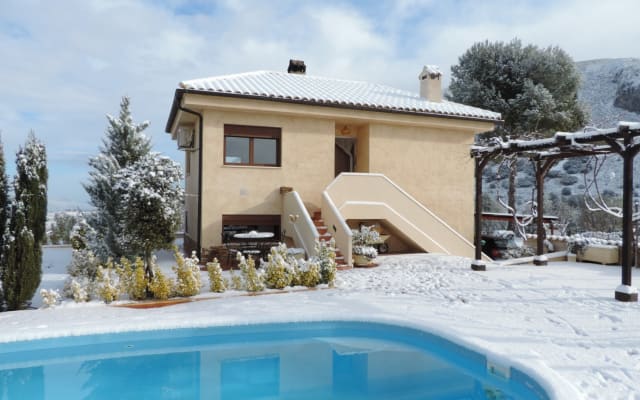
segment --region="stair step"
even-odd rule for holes
[[[324,226],[316,226],[316,228],[319,234],[322,235],[327,234],[328,230],[328,227]]]
[[[321,211],[314,211],[313,213],[313,217],[314,221],[316,219],[320,219],[322,214],[321,215]]]
[[[324,220],[320,219],[315,219],[314,221],[313,219],[314,225],[319,226],[319,225],[322,226],[324,225]]]

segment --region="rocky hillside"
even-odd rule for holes
[[[640,59],[602,59],[579,62],[577,66],[582,75],[582,87],[578,98],[587,106],[591,115],[590,125],[600,128],[615,127],[619,121],[640,121]],[[571,196],[583,196],[585,187],[583,170],[592,168],[593,162],[589,163],[589,158],[560,161],[548,174],[545,183],[545,193],[553,194],[566,202]],[[622,189],[622,161],[618,155],[609,155],[598,176],[598,180],[601,192],[613,197],[620,196]],[[518,184],[518,202],[522,203],[532,199],[532,191],[535,181],[530,163],[523,160],[519,163]],[[485,192],[495,199],[499,196],[503,198],[507,196],[507,179],[498,179],[505,172],[499,175],[496,166],[490,166],[485,170],[484,179]],[[634,196],[640,198],[640,155],[635,159]]]
[[[576,64],[582,75],[582,87],[579,93],[579,98],[589,109],[591,113],[591,123],[599,128],[614,127],[618,121],[640,121],[640,59],[628,59],[604,59],[584,61]]]

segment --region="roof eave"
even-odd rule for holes
[[[371,107],[348,104],[334,103],[300,99],[290,99],[275,97],[270,97],[237,93],[227,93],[205,90],[177,88],[167,126],[167,132],[170,132],[179,104],[184,94],[195,94],[212,96],[238,98],[296,104],[300,104],[336,108],[399,114],[424,116],[454,119],[459,119],[471,121],[490,122],[496,124],[501,124],[504,120],[498,119],[469,116],[454,114],[446,114],[434,112],[420,112],[398,109]]]
[[[171,134],[175,119],[184,94],[186,91],[186,89],[177,88],[175,91],[173,100],[170,112],[165,128],[165,132]]]

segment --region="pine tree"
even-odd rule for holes
[[[504,123],[488,135],[515,138],[543,136],[556,131],[573,131],[583,126],[587,120],[587,113],[577,99],[577,93],[580,82],[579,74],[571,57],[559,47],[550,47],[542,49],[532,45],[523,46],[520,40],[515,39],[508,43],[500,42],[491,43],[487,41],[476,43],[459,58],[458,64],[452,67],[452,79],[449,88],[449,99],[458,102],[487,109],[501,113]],[[509,206],[515,208],[515,178],[516,170],[514,162],[511,169],[509,184]]]
[[[130,110],[130,102],[127,97],[123,97],[120,106],[120,113],[118,117],[107,115],[108,123],[106,135],[98,156],[90,159],[89,164],[92,169],[90,173],[90,182],[84,186],[96,211],[87,217],[90,226],[95,230],[96,240],[93,244],[94,249],[98,255],[104,258],[111,256],[117,259],[123,256],[133,256],[134,252],[129,248],[128,243],[122,240],[124,228],[121,222],[127,206],[120,194],[114,190],[117,181],[116,176],[121,170],[132,165],[150,152],[150,141],[142,132],[150,125],[146,121],[140,124],[134,124]]]
[[[181,169],[179,165],[170,159],[157,153],[151,153],[126,168],[121,169],[116,176],[116,183],[114,187],[116,194],[126,205],[122,210],[123,239],[128,245],[132,252],[144,258],[147,277],[151,279],[153,275],[151,258],[154,251],[158,249],[170,249],[175,239],[175,235],[180,223],[180,212],[183,199],[183,190],[180,185],[181,177]]]

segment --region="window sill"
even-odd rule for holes
[[[223,164],[222,167],[225,168],[229,168],[250,169],[269,169],[271,170],[276,169],[280,169],[283,167],[281,166],[273,166],[253,165],[241,165]]]

